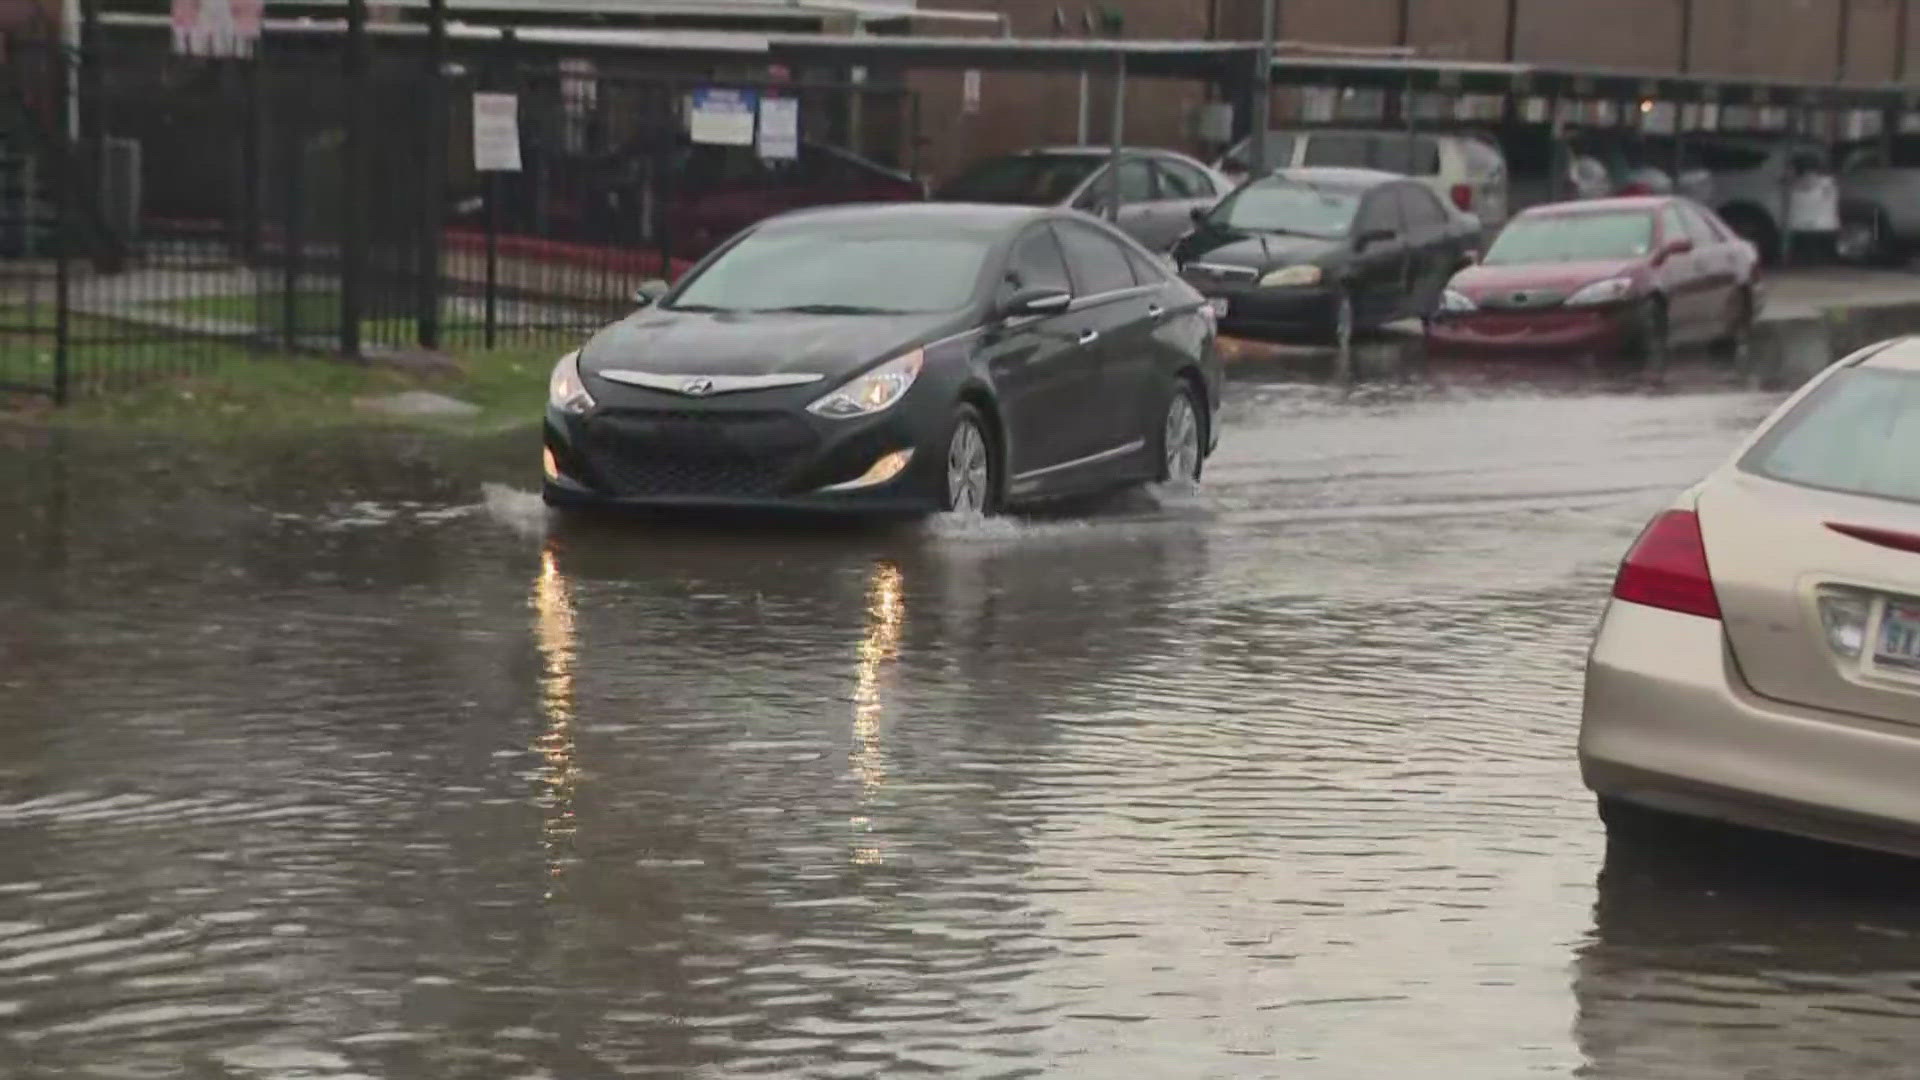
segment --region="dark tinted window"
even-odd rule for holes
[[[1437,175],[1440,169],[1440,155],[1438,143],[1430,137],[1411,137],[1395,134],[1374,135],[1374,153],[1371,167],[1411,176],[1426,176]]]
[[[1061,250],[1051,230],[1043,226],[1026,232],[1016,243],[1008,260],[1006,285],[1004,291],[1008,293],[1029,288],[1054,288],[1071,291],[1072,286]]]
[[[1757,444],[1741,464],[1746,470],[1784,482],[1868,496],[1920,502],[1920,408],[1920,375],[1909,372],[1857,367],[1837,373],[1799,405]]]
[[[1289,167],[1293,164],[1296,136],[1272,131],[1267,139],[1267,165],[1271,168]],[[1251,139],[1242,142],[1225,156],[1226,163],[1245,169],[1251,161]]]
[[[1424,187],[1413,184],[1404,184],[1397,187],[1401,216],[1409,234],[1422,237],[1432,237],[1444,231],[1447,223],[1447,214],[1433,194]]]
[[[1309,136],[1303,164],[1307,166],[1370,167],[1372,159],[1372,138],[1363,134],[1335,133],[1316,133]]]
[[[1158,284],[1166,280],[1167,273],[1164,267],[1155,263],[1153,259],[1131,247],[1124,247],[1125,252],[1136,284]]]
[[[1688,146],[1688,155],[1698,162],[1700,167],[1714,172],[1751,170],[1761,167],[1769,156],[1767,150],[1741,145],[1709,143],[1699,143]]]
[[[1661,219],[1662,243],[1669,243],[1677,239],[1689,237],[1689,235],[1677,206],[1670,205],[1661,210]]]
[[[1104,163],[1102,158],[1090,155],[1033,155],[996,158],[976,163],[939,191],[939,199],[954,201],[1040,205],[1055,205],[1067,199],[1081,183]]]
[[[1371,193],[1362,201],[1354,226],[1356,233],[1363,233],[1376,230],[1388,230],[1397,234],[1403,231],[1394,188],[1382,188]]]
[[[1121,244],[1090,227],[1069,222],[1055,226],[1078,295],[1085,296],[1134,287],[1135,281],[1125,250]]]
[[[1162,197],[1170,199],[1198,199],[1210,197],[1215,193],[1212,184],[1200,170],[1186,163],[1169,159],[1160,159],[1159,164],[1161,172]]]
[[[1148,201],[1154,199],[1154,190],[1151,164],[1141,158],[1122,161],[1119,167],[1119,182],[1122,205]]]
[[[1721,242],[1723,238],[1702,210],[1689,204],[1680,204],[1681,219],[1687,235],[1698,245],[1704,246]]]

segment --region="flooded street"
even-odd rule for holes
[[[1045,519],[877,528],[550,520],[531,493],[537,445],[527,433],[466,445],[389,436],[285,443],[154,443],[65,430],[0,441],[0,1078],[536,1078],[797,1076],[1514,1077],[1908,1077],[1920,1036],[1920,910],[1887,875],[1777,856],[1608,850],[1573,762],[1583,654],[1617,560],[1649,514],[1725,454],[1774,399],[1726,391],[1654,397],[1587,390],[1405,391],[1353,402],[1319,390],[1238,387],[1203,490],[1140,495]]]

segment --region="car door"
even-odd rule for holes
[[[1658,233],[1655,240],[1655,277],[1667,301],[1668,324],[1673,340],[1680,342],[1698,341],[1710,323],[1711,289],[1708,276],[1702,272],[1701,261],[1706,255],[1696,249],[1675,253],[1669,246],[1680,240],[1692,244],[1677,202],[1669,202],[1663,206],[1658,216]]]
[[[1090,320],[1080,337],[1098,369],[1097,388],[1077,406],[1087,435],[1076,457],[1104,459],[1121,455],[1127,446],[1139,440],[1136,403],[1141,364],[1152,363],[1153,288],[1138,286],[1124,245],[1095,226],[1074,221],[1060,221],[1054,224],[1075,286],[1075,312]],[[1099,335],[1089,341],[1088,331]]]
[[[1081,193],[1074,203],[1075,208],[1113,221],[1123,231],[1149,245],[1155,229],[1157,191],[1152,164],[1143,156],[1122,157],[1118,164],[1120,205],[1117,216],[1107,213],[1113,194],[1112,165],[1102,168],[1084,185]]]
[[[1742,274],[1743,267],[1740,252],[1707,218],[1704,211],[1690,202],[1677,203],[1684,229],[1695,246],[1693,257],[1696,272],[1700,277],[1702,316],[1707,331],[1717,334],[1726,324]]]
[[[1006,430],[1010,477],[1045,471],[1085,452],[1082,448],[1098,440],[1088,428],[1094,422],[1085,405],[1096,392],[1099,374],[1097,359],[1082,339],[1092,328],[1094,314],[1070,308],[1060,314],[1010,319],[986,331],[981,354],[993,383]],[[1052,229],[1043,223],[1028,228],[1011,247],[996,299],[1002,302],[1025,288],[1075,289],[1062,251]]]
[[[1155,162],[1161,199],[1160,210],[1162,221],[1153,241],[1144,243],[1154,251],[1168,251],[1176,241],[1192,229],[1194,212],[1210,209],[1224,193],[1216,191],[1213,179],[1195,165],[1173,158],[1160,158]]]
[[[1401,314],[1425,317],[1437,309],[1440,294],[1463,260],[1460,245],[1449,225],[1449,215],[1436,196],[1424,184],[1408,183],[1395,185],[1408,255],[1408,288]]]
[[[1400,218],[1399,184],[1383,184],[1367,193],[1357,211],[1351,234],[1353,257],[1349,284],[1357,324],[1372,326],[1391,320],[1405,309],[1409,285],[1408,247]]]

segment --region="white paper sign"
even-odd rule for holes
[[[981,102],[981,72],[977,69],[968,69],[963,72],[962,95],[962,112],[969,115],[978,113]]]
[[[799,103],[797,99],[786,97],[765,97],[760,101],[759,116],[758,147],[759,156],[764,159],[797,159],[799,147]]]
[[[750,146],[754,144],[756,94],[750,91],[721,88],[704,88],[693,92],[689,132],[692,141],[699,144]]]
[[[477,93],[473,94],[473,138],[474,168],[479,171],[520,172],[522,167],[517,117],[517,97],[512,93]]]

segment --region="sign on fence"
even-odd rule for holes
[[[474,168],[478,171],[520,172],[522,167],[517,117],[517,99],[514,94],[477,92],[473,96],[473,140]]]
[[[796,98],[768,96],[761,100],[759,114],[758,151],[760,158],[770,160],[792,160],[798,158],[799,142],[799,102]]]
[[[171,0],[171,21],[174,52],[187,55],[206,57],[238,57],[251,56],[261,33],[262,0]]]
[[[688,134],[694,143],[718,145],[750,146],[754,144],[755,118],[757,95],[752,91],[723,88],[702,88],[692,92]]]

